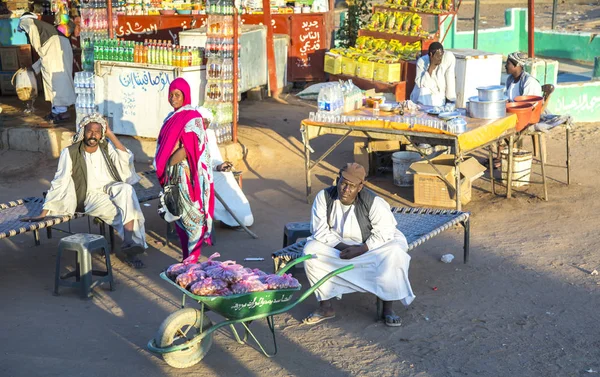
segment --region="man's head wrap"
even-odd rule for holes
[[[108,124],[104,117],[99,113],[91,113],[83,118],[81,122],[79,123],[78,130],[72,139],[72,143],[74,144],[83,140],[84,138],[85,128],[87,124],[94,123],[99,123],[102,127],[102,136],[99,141],[105,140],[105,135]]]
[[[29,32],[29,28],[31,24],[31,20],[29,23],[23,21],[30,19],[32,20],[36,20],[39,18],[33,13],[29,12],[25,12],[20,18],[20,20],[17,28],[18,30],[19,31],[28,33]]]
[[[519,52],[514,52],[508,55],[508,60],[509,60],[516,66],[524,66],[526,63],[528,58],[527,54]]]

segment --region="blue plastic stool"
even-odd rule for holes
[[[309,222],[291,222],[284,225],[283,248],[284,248],[295,243],[299,238],[309,237],[311,235]]]
[[[110,259],[110,249],[105,238],[100,235],[80,233],[70,236],[61,239],[58,248],[55,277],[54,295],[59,295],[59,286],[66,286],[80,289],[82,298],[90,298],[92,295],[92,289],[96,286],[108,282],[112,292],[114,290],[112,269]],[[64,250],[71,250],[77,252],[76,266],[75,270],[60,276],[61,260],[62,254]],[[106,271],[92,270],[92,259],[91,254],[95,252],[103,252],[105,257],[106,265]],[[76,282],[63,281],[64,280],[75,276]],[[102,277],[92,282],[93,275]]]

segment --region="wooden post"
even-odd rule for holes
[[[270,94],[275,96],[279,96],[279,91],[277,85],[277,79],[275,59],[274,48],[273,34],[273,30],[270,6],[270,0],[263,0],[263,23],[266,27],[267,31],[266,41],[267,53],[267,61],[268,65]]]
[[[558,4],[558,0],[553,0],[552,17],[551,26],[552,30],[554,30],[556,26],[556,15]]]
[[[107,14],[108,22],[108,29],[109,37],[110,39],[114,38],[113,18],[112,5],[112,0],[106,0],[107,2],[107,10],[108,16]]]
[[[237,7],[234,7],[233,24],[233,36],[234,40],[233,47],[233,94],[232,135],[232,139],[233,143],[237,143],[238,114],[239,110],[238,93],[238,87],[239,79],[238,81],[239,69],[239,16]]]
[[[478,47],[478,34],[479,28],[480,8],[480,0],[475,0],[474,17],[474,34],[473,45],[473,49],[477,49]]]
[[[528,52],[529,58],[534,58],[534,0],[528,0]]]

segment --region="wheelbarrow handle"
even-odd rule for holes
[[[313,258],[317,256],[310,254],[312,255],[307,255],[297,258],[291,262],[287,264],[284,268],[280,269],[276,274],[280,276],[281,276],[291,268],[297,264]]]

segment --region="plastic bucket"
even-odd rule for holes
[[[395,186],[405,187],[409,187],[413,186],[414,180],[413,173],[409,171],[410,165],[415,162],[421,160],[421,155],[417,152],[403,151],[392,153],[393,169],[393,178]]]
[[[518,187],[528,185],[530,178],[532,163],[532,152],[519,149],[514,149],[513,152],[512,187]],[[508,173],[508,150],[503,150],[501,153],[502,160],[501,161],[501,174],[503,182],[506,184]]]
[[[523,102],[511,102],[506,104],[506,113],[516,113],[518,120],[516,127],[516,131],[518,132],[524,129],[529,125],[533,112],[533,106],[531,103]]]
[[[534,108],[531,116],[530,123],[538,123],[540,120],[544,100],[543,97],[535,96],[519,96],[514,99],[515,103],[531,103]]]

